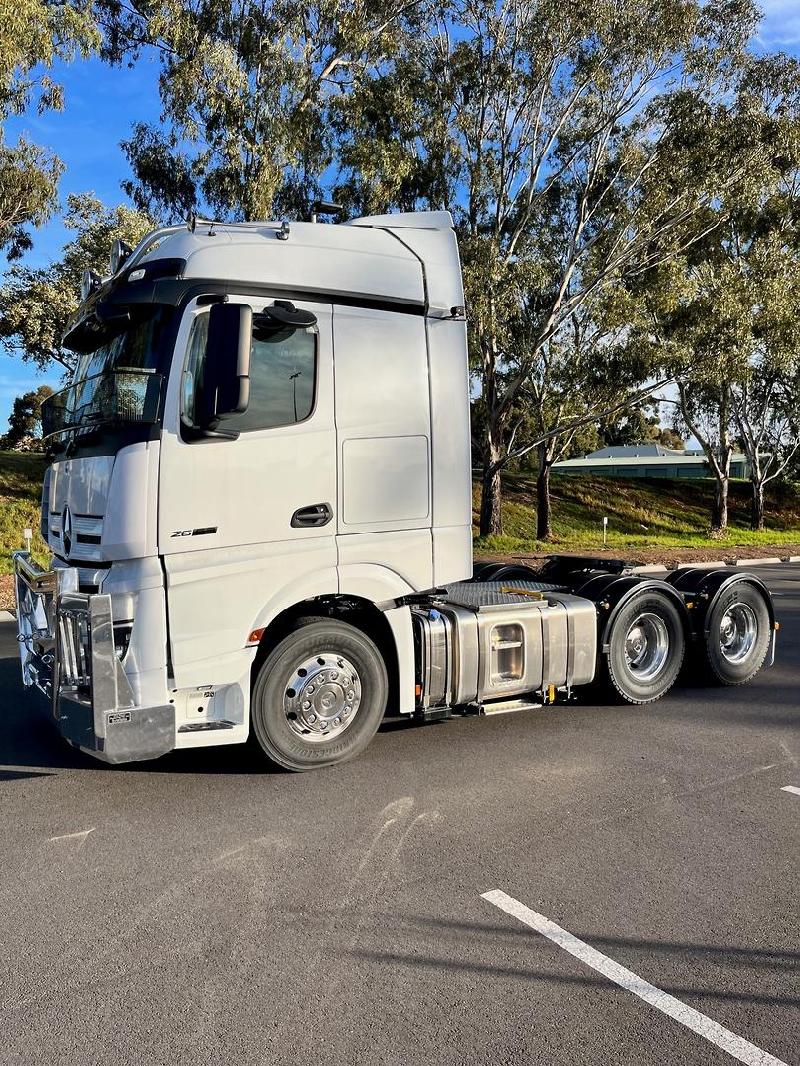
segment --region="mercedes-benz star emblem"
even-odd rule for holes
[[[72,515],[68,506],[65,506],[62,516],[62,541],[66,555],[70,555],[72,544]]]

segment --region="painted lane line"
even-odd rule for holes
[[[748,1066],[787,1066],[787,1064],[733,1033],[712,1019],[658,988],[573,935],[542,915],[532,910],[499,889],[482,894],[483,899],[549,939],[581,962],[599,972],[605,977],[682,1024]]]
[[[95,827],[86,830],[55,836],[50,838],[50,842],[56,842],[68,840],[79,840],[83,843],[91,833],[95,832]]]
[[[782,786],[781,790],[798,795],[800,795],[800,787],[791,785]]]

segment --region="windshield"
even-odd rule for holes
[[[104,342],[92,351],[80,353],[69,387],[57,393],[42,405],[43,432],[47,436],[70,428],[93,426],[102,423],[128,422],[153,423],[157,417],[162,378],[160,372],[171,335],[175,317],[174,307],[152,306],[135,309],[135,318],[111,336],[105,333]]]
[[[173,308],[159,306],[151,307],[138,314],[137,319],[131,323],[121,332],[93,351],[80,354],[72,379],[73,384],[101,374],[111,369],[158,370],[164,336],[171,324]]]

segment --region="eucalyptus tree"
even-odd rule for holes
[[[764,486],[787,467],[797,447],[795,440],[800,408],[796,328],[800,307],[800,62],[787,56],[764,56],[748,62],[730,106],[729,135],[734,146],[755,144],[757,153],[740,182],[726,189],[714,206],[718,224],[680,260],[672,264],[669,278],[655,276],[644,283],[652,334],[669,352],[678,379],[682,425],[701,443],[717,486],[710,526],[718,534],[726,529],[730,459],[738,439],[749,457],[753,489],[752,520],[754,528],[764,527]]]
[[[681,254],[716,223],[710,208],[728,185],[740,179],[749,162],[748,151],[734,158],[724,133],[725,97],[737,76],[758,15],[749,0],[716,5],[680,0],[605,0],[593,5],[568,5],[548,0],[452,0],[430,19],[422,32],[409,40],[381,79],[348,99],[348,130],[342,130],[343,186],[358,204],[371,208],[425,204],[448,207],[456,217],[467,288],[473,365],[485,409],[481,533],[500,531],[500,472],[514,456],[512,413],[522,392],[540,404],[542,442],[570,428],[574,417],[559,425],[559,408],[535,397],[548,395],[541,374],[549,374],[549,352],[565,346],[576,315],[597,296]],[[582,398],[593,409],[591,394]]]
[[[796,366],[790,369],[786,365],[769,360],[758,364],[733,391],[732,401],[739,437],[750,464],[751,498],[751,529],[762,530],[765,526],[765,488],[771,482],[786,475],[800,449],[800,369]]]
[[[111,62],[133,62],[143,49],[155,49],[160,58],[161,122],[136,125],[124,145],[134,176],[122,185],[141,210],[175,218],[199,207],[224,220],[305,215],[314,201],[325,194],[325,175],[336,166],[335,126],[331,112],[363,82],[378,76],[405,34],[413,33],[419,19],[420,3],[378,0],[369,3],[316,0],[302,4],[283,0],[96,0],[97,17],[104,33],[103,55]]]
[[[22,133],[13,144],[4,143],[3,126],[10,117],[22,115],[32,106],[40,113],[49,110],[61,110],[65,104],[62,89],[49,73],[55,61],[88,54],[100,41],[87,3],[51,3],[46,0],[0,0],[2,31],[0,38],[0,190],[0,249],[10,258],[19,257],[31,244],[30,229],[46,221],[57,207],[57,187],[63,166],[51,150],[33,143]]]
[[[33,268],[22,263],[13,263],[0,286],[0,339],[7,351],[44,370],[56,363],[66,371],[72,370],[74,355],[60,344],[68,321],[79,305],[81,278],[85,269],[92,269],[102,276],[107,270],[113,242],[117,237],[134,246],[153,225],[148,216],[125,205],[107,208],[91,194],[69,195],[63,223],[75,235],[64,247],[60,258],[43,268]]]

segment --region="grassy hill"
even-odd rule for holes
[[[23,530],[28,526],[35,531],[34,549],[46,554],[46,549],[38,534],[41,487],[45,464],[42,455],[0,451],[0,574],[11,572],[10,551],[24,547]]]
[[[476,553],[486,555],[522,554],[542,551],[595,551],[603,546],[602,516],[608,516],[608,548],[620,554],[631,554],[681,548],[714,549],[716,557],[736,554],[738,549],[774,549],[800,544],[800,488],[791,485],[774,487],[767,495],[767,530],[758,534],[749,529],[749,482],[733,481],[730,487],[730,525],[727,536],[719,540],[709,538],[710,507],[713,496],[712,480],[627,479],[553,474],[551,480],[553,540],[546,545],[536,541],[536,499],[535,478],[511,475],[504,479],[503,535],[476,539]],[[479,485],[474,486],[474,521],[478,517]]]

